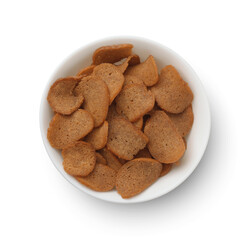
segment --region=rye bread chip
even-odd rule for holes
[[[178,72],[172,65],[168,65],[161,70],[159,82],[154,86],[151,89],[151,90],[155,96],[156,101],[159,107],[170,113],[180,113],[184,111],[191,103],[193,99],[193,94],[187,83],[184,81],[182,79]]]
[[[182,138],[179,134],[176,128],[170,119],[164,111],[155,111],[147,121],[144,130],[145,135],[148,137],[149,141],[147,146],[151,155],[157,160],[163,163],[173,163],[179,160],[183,155],[185,151],[185,146]]]
[[[118,192],[122,197],[123,198],[129,198],[134,196],[140,193],[150,186],[151,185],[159,178],[162,168],[162,164],[152,159],[146,158],[139,158],[128,162],[122,166],[117,175],[116,180],[116,188]]]
[[[93,75],[94,73],[95,78],[98,78],[104,81],[108,87],[110,99],[110,104],[111,104],[115,97],[118,95],[122,88],[124,81],[124,77],[123,75],[117,67],[112,64],[106,63],[102,64],[101,64],[95,67],[94,70]]]
[[[85,100],[83,104],[83,108],[89,112],[93,116],[94,120],[94,127],[98,127],[103,123],[106,118],[108,112],[109,104],[109,93],[108,89],[106,85],[101,79],[97,79],[92,76],[87,76],[89,77],[84,77],[75,89],[76,94],[81,94],[84,96]]]
[[[148,149],[147,148],[143,148],[145,149],[140,150],[135,157],[136,158],[152,158],[152,157]]]
[[[108,122],[109,123],[112,119],[117,117],[121,117],[122,116],[118,114],[116,110],[116,106],[114,101],[109,107],[108,113],[107,115],[107,119],[106,119]]]
[[[187,142],[184,136],[183,139],[182,137],[185,147],[186,150],[187,148]]]
[[[185,146],[185,151],[187,148],[187,142],[185,138],[184,137],[182,138]],[[172,164],[174,165],[179,166],[180,166],[181,162],[181,159],[176,162]]]
[[[121,59],[129,57],[131,55],[133,46],[132,44],[118,44],[120,45],[104,46],[99,48],[95,50],[92,57],[93,61],[93,65],[98,65],[104,63],[114,63],[120,61]]]
[[[108,123],[109,122],[105,121],[104,122],[100,127],[93,129],[93,131],[86,136],[85,141],[92,144],[96,151],[97,150],[101,149],[106,146],[108,134]]]
[[[112,190],[114,188],[116,179],[116,171],[115,171],[111,168],[105,165],[98,163],[95,166],[94,170],[87,176],[85,177],[76,177],[77,180],[82,184],[88,187],[93,190],[101,192],[104,192]]]
[[[95,150],[91,144],[82,141],[78,141],[68,146],[62,150],[63,162],[63,166],[65,171],[69,174],[73,176],[86,176],[92,172],[94,168],[96,163],[96,159]]]
[[[96,65],[92,65],[88,66],[80,70],[76,75],[76,76],[80,76],[85,77],[91,75],[95,66]]]
[[[114,118],[118,117],[122,117],[126,119],[128,119],[125,116],[118,113],[117,114],[116,107],[116,106],[114,102],[110,105],[109,110],[107,116],[107,121],[109,122]],[[138,129],[142,129],[143,125],[143,116],[141,119],[140,117],[137,121],[133,122],[133,125],[137,127]]]
[[[74,77],[65,77],[67,78],[62,78],[57,80],[51,87],[48,94],[47,99],[53,111],[64,115],[69,115],[75,111],[80,107],[84,100],[83,96],[79,94],[74,94],[74,90],[76,86],[80,81],[80,78]]]
[[[137,77],[141,80],[143,81],[146,86],[152,86],[158,82],[158,70],[153,56],[150,55],[146,60],[146,61],[137,65],[130,67],[128,67],[125,73],[125,75],[132,75]]]
[[[143,124],[142,128],[144,129],[145,125],[147,121],[154,112],[158,110],[162,110],[162,109],[158,107],[156,103],[155,104],[151,111],[150,111],[143,116]]]
[[[99,151],[102,156],[106,159],[107,163],[107,165],[116,171],[118,171],[121,167],[122,165],[118,158],[111,152],[106,148],[103,148],[103,149]]]
[[[132,55],[128,57],[122,64],[118,65],[116,65],[119,70],[123,73],[125,72],[128,66],[131,66],[136,65],[140,63],[140,59],[138,55]]]
[[[119,162],[123,165],[127,162],[126,160],[119,158],[118,157]]]
[[[142,85],[144,84],[142,80],[135,76],[131,75],[125,75],[124,78],[125,76],[124,86],[132,84],[142,84]]]
[[[134,122],[133,123],[134,127],[135,125],[140,131],[142,129],[143,125],[143,117],[140,118]]]
[[[140,118],[152,109],[155,103],[155,100],[154,95],[141,84],[131,84],[124,87],[116,99],[116,108],[117,112],[126,116],[129,121],[134,122]]]
[[[94,122],[92,117],[90,113],[85,110],[81,109],[79,109],[71,115],[67,116],[61,115],[57,113],[58,114],[55,114],[50,123],[49,126],[47,133],[47,137],[52,147],[56,148],[57,149],[63,149],[69,144],[81,139],[91,132],[94,126]]]
[[[137,154],[139,150],[143,149],[146,145],[148,141],[148,137],[144,134],[136,127],[130,122],[123,118],[119,118],[116,118],[112,119],[109,125],[108,135],[107,148],[114,154],[120,158],[127,160],[132,160],[135,154],[136,155]]]
[[[162,164],[162,170],[160,176],[160,177],[164,176],[170,172],[172,168],[172,164]]]
[[[155,104],[151,111],[150,111],[144,116],[145,118],[145,116],[150,117],[151,115],[152,114],[156,111],[161,110],[162,112],[162,109],[158,107],[158,106],[155,102]]]
[[[100,153],[96,152],[96,163],[100,163],[106,165],[107,165],[107,161],[106,160]]]
[[[176,127],[180,135],[183,137],[187,136],[191,129],[193,124],[194,117],[192,107],[191,105],[187,107],[183,112],[178,114],[174,114],[168,113],[169,118],[170,118]]]

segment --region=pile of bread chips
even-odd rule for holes
[[[186,149],[186,142],[185,138],[191,130],[193,122],[193,113],[192,106],[193,94],[187,83],[183,80],[176,69],[170,65],[164,67],[159,73],[153,56],[149,56],[144,62],[140,62],[140,57],[132,53],[133,44],[122,44],[118,45],[100,47],[92,55],[93,64],[85,67],[74,76],[67,77],[56,80],[49,90],[47,100],[55,113],[48,128],[47,137],[52,147],[62,150],[63,164],[64,170],[86,186],[96,191],[111,191],[114,187],[123,198],[130,198],[140,193],[152,184],[159,178],[167,174],[174,164],[178,165]]]

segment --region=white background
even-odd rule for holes
[[[121,239],[251,239],[251,159],[250,155],[251,141],[251,116],[250,112],[251,96],[251,8],[250,1],[173,1],[128,1],[83,1],[0,1],[0,63],[1,75],[0,108],[1,112],[0,125],[1,146],[0,157],[0,239]],[[206,90],[210,103],[212,115],[212,133],[206,152],[198,167],[188,180],[175,190],[163,197],[143,204],[127,205],[113,204],[94,199],[74,188],[57,172],[46,153],[40,135],[38,116],[41,95],[47,81],[54,70],[63,59],[80,47],[92,41],[113,35],[135,35],[148,38],[164,44],[184,57],[192,66],[199,76]]]

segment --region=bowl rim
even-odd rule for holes
[[[50,75],[44,87],[40,103],[39,112],[39,121],[40,131],[43,143],[47,153],[51,161],[55,167],[64,178],[75,187],[79,190],[97,199],[106,201],[108,202],[124,204],[129,204],[145,202],[158,198],[165,195],[173,190],[182,184],[194,171],[197,167],[203,157],[204,154],[207,147],[210,136],[211,128],[211,114],[209,102],[203,85],[200,79],[194,70],[191,66],[186,60],[173,50],[159,42],[143,37],[128,35],[115,35],[111,36],[92,41],[76,49],[70,54],[65,57],[56,67],[54,71]],[[191,171],[184,175],[182,180],[176,184],[171,188],[169,188],[166,192],[157,194],[149,197],[145,199],[136,199],[132,201],[119,201],[112,199],[108,199],[99,197],[97,193],[93,191],[87,191],[81,188],[77,185],[69,178],[67,178],[66,173],[64,173],[58,168],[51,155],[47,141],[47,134],[44,132],[42,120],[43,112],[43,107],[47,100],[48,89],[51,84],[51,81],[53,77],[66,62],[75,55],[83,49],[93,45],[108,41],[112,41],[116,42],[116,40],[122,40],[124,39],[129,39],[141,41],[152,44],[157,45],[165,49],[169,52],[176,56],[194,75],[197,79],[197,84],[199,84],[202,90],[205,97],[206,110],[208,111],[208,128],[205,136],[205,141],[201,151],[201,155]]]

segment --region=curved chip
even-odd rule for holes
[[[145,86],[138,84],[132,84],[125,86],[121,92],[116,99],[116,109],[118,113],[125,115],[128,119],[129,121],[134,122],[140,118],[148,112],[154,107],[155,101],[154,95],[150,92],[152,91],[146,89]]]
[[[125,77],[124,86],[132,84],[141,84],[145,86],[142,80],[135,76],[131,75],[125,75]]]
[[[84,110],[80,109],[68,116],[61,115],[57,113],[58,114],[55,114],[50,123],[47,133],[47,137],[49,141],[51,146],[57,149],[61,149],[74,142],[84,137],[90,132],[91,132],[94,126],[94,122],[92,117],[90,113]]]
[[[187,149],[187,139],[186,141],[185,137],[182,138],[185,146],[185,149]]]
[[[96,65],[91,65],[89,66],[88,66],[80,70],[76,75],[79,76],[85,77],[91,75],[95,66]]]
[[[136,158],[152,158],[152,157],[148,149],[147,148],[143,148],[145,149],[140,150],[135,157]]]
[[[82,141],[78,141],[68,146],[62,150],[63,162],[63,166],[65,171],[69,174],[75,176],[86,176],[92,172],[94,168],[96,163],[96,159],[95,150],[91,144]]]
[[[83,96],[79,94],[74,94],[74,90],[76,86],[80,81],[80,78],[74,77],[65,77],[67,78],[62,78],[57,80],[51,87],[48,94],[47,99],[53,111],[64,115],[70,115],[80,107],[84,100]]]
[[[97,79],[92,76],[87,76],[89,77],[84,77],[75,89],[76,94],[82,94],[85,98],[85,100],[83,104],[83,108],[89,112],[93,116],[94,120],[94,127],[98,127],[103,123],[106,118],[108,110],[109,104],[109,94],[108,89],[106,85],[101,79]]]
[[[120,61],[121,59],[129,57],[131,55],[133,46],[132,44],[118,44],[120,45],[104,46],[99,48],[95,50],[92,57],[94,66],[95,65],[98,65],[102,63],[114,63]]]
[[[162,164],[163,168],[162,166],[162,170],[160,176],[160,177],[164,176],[170,172],[172,168],[172,164]]]
[[[139,150],[143,149],[146,145],[148,141],[148,137],[144,134],[136,127],[130,122],[123,118],[115,118],[113,119],[112,119],[109,125],[108,135],[107,148],[114,154],[120,158],[127,160],[132,160],[135,154],[136,155],[137,154]]]
[[[146,86],[152,86],[158,82],[158,71],[157,66],[155,62],[154,57],[150,55],[146,60],[145,62],[139,64],[128,68],[125,73],[127,75],[132,75],[137,77],[141,80],[143,81]]]
[[[116,110],[116,106],[114,102],[110,105],[109,110],[107,116],[107,121],[109,122],[114,118],[118,117],[122,117],[126,119],[126,117],[124,115],[118,114]],[[139,118],[137,121],[133,122],[133,125],[137,127],[138,129],[142,129],[143,125],[143,118]]]
[[[191,129],[193,124],[194,118],[192,107],[191,105],[187,107],[183,112],[178,114],[174,114],[168,113],[168,115],[176,127],[180,135],[183,137],[187,136]]]
[[[128,162],[122,166],[117,175],[116,180],[116,188],[118,192],[122,197],[123,198],[130,198],[140,193],[150,186],[151,185],[159,178],[162,168],[162,164],[157,161],[153,159],[145,158],[139,158]]]
[[[133,125],[139,129],[140,131],[142,129],[143,125],[143,117],[140,118],[134,122],[133,121]]]
[[[126,160],[119,158],[118,157],[119,162],[123,165],[127,162]]]
[[[108,124],[113,118],[121,116],[117,113],[116,108],[115,102],[113,102],[109,107],[108,114],[107,113],[107,118]]]
[[[106,159],[107,163],[107,165],[116,171],[118,171],[121,167],[122,165],[118,158],[111,152],[106,148],[103,148],[103,149],[99,151],[102,156]]]
[[[99,163],[106,165],[107,165],[107,161],[106,160],[100,153],[96,152],[96,162]]]
[[[154,86],[151,89],[151,90],[155,96],[158,106],[168,112],[173,113],[180,113],[184,111],[191,103],[193,99],[193,94],[187,83],[183,81],[177,70],[171,65],[165,67],[161,70],[159,82]]]
[[[119,70],[123,73],[125,72],[128,66],[131,66],[136,65],[140,63],[140,59],[138,55],[134,54],[136,55],[132,55],[127,58],[122,64],[118,65],[116,65]]]
[[[88,176],[84,177],[76,177],[77,180],[82,184],[96,191],[103,192],[109,191],[113,189],[115,185],[116,177],[116,171],[115,171],[111,168],[105,165],[98,163],[97,163],[94,169]]]
[[[108,134],[108,123],[109,122],[105,121],[104,122],[100,127],[93,129],[93,131],[86,136],[85,141],[91,144],[92,144],[96,151],[97,150],[101,149],[106,146]]]
[[[109,89],[110,103],[111,104],[115,97],[118,95],[122,88],[124,81],[124,77],[122,73],[117,68],[117,67],[112,64],[106,63],[98,65],[94,68],[94,72],[93,73],[95,77],[100,79],[104,81]]]
[[[144,132],[149,139],[148,145],[147,146],[152,156],[157,160],[163,163],[173,163],[179,160],[183,155],[185,151],[185,147],[184,142],[182,138],[179,134],[176,128],[173,124],[171,120],[164,111],[155,111],[147,121],[144,130]]]

